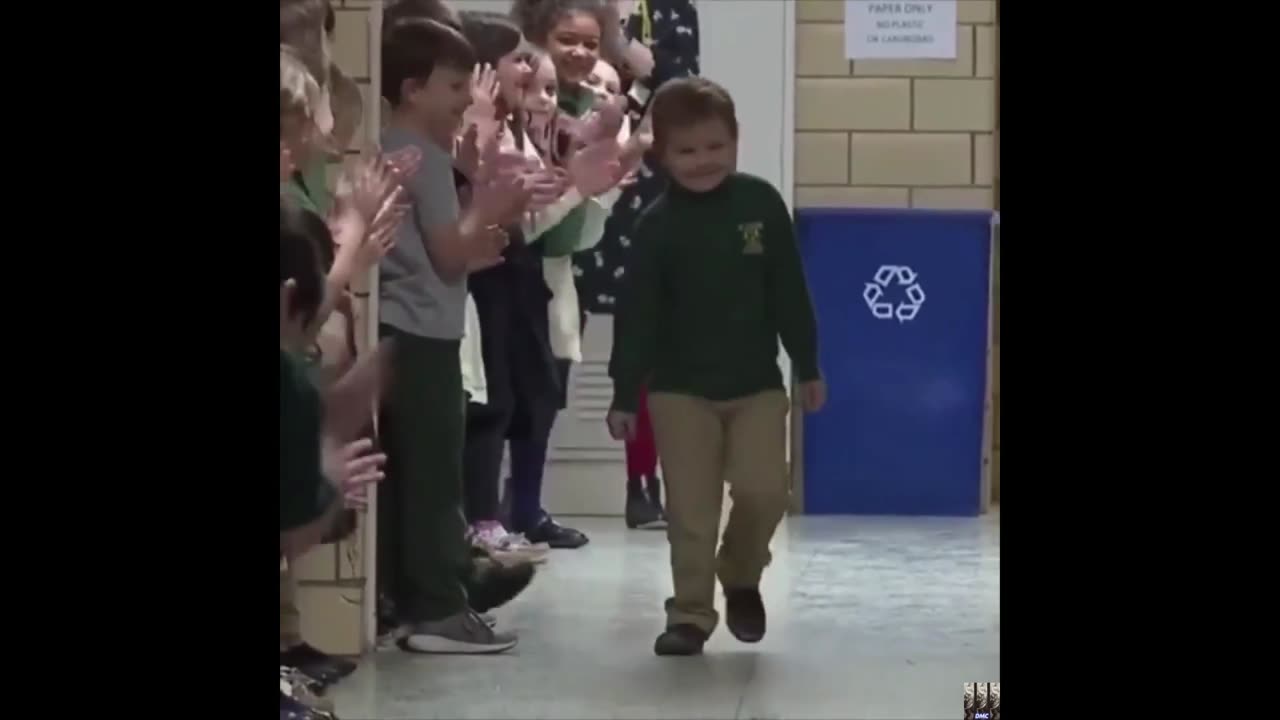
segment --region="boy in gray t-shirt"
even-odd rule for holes
[[[381,589],[395,607],[395,631],[403,649],[431,653],[488,653],[505,651],[517,644],[514,636],[494,632],[476,614],[479,597],[468,598],[462,579],[470,574],[471,560],[461,511],[465,405],[458,348],[464,327],[467,269],[494,263],[507,242],[498,225],[520,215],[530,196],[513,180],[478,187],[469,206],[461,211],[454,183],[451,151],[463,112],[471,103],[473,51],[458,31],[428,20],[401,19],[383,35],[382,93],[393,108],[382,141],[384,151],[392,152],[413,144],[423,153],[421,167],[405,186],[412,211],[397,231],[396,243],[380,266],[380,336],[395,338],[390,391],[382,407],[380,429],[387,456],[386,476],[378,502],[378,573]],[[495,580],[510,585],[509,577]]]

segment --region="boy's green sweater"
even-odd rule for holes
[[[675,392],[721,401],[784,387],[777,362],[780,337],[801,382],[819,379],[816,322],[789,213],[779,193],[766,180],[736,172],[711,192],[693,194],[672,181],[667,190],[640,216],[633,234],[634,248],[615,320],[613,349],[609,369],[615,388],[613,408],[634,413],[642,384],[652,392]]]

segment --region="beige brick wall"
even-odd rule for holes
[[[795,177],[797,206],[862,206],[952,208],[993,208],[998,173],[995,145],[995,0],[960,0],[956,60],[882,60],[848,61],[844,53],[844,0],[797,0]]]

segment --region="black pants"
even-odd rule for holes
[[[498,519],[501,513],[499,493],[503,449],[508,439],[511,444],[512,498],[512,525],[519,531],[527,530],[541,509],[542,469],[545,463],[548,443],[556,414],[556,397],[545,392],[527,393],[516,389],[513,406],[468,404],[464,459],[466,520],[471,523]]]
[[[474,403],[467,403],[466,438],[463,463],[464,471],[464,507],[466,520],[472,524],[484,521],[493,521],[499,518],[499,488],[503,450],[505,443],[506,429],[510,422],[510,411]]]
[[[470,555],[465,543],[462,510],[462,459],[464,439],[464,399],[459,358],[459,342],[419,337],[382,325],[380,335],[394,338],[391,389],[381,406],[380,429],[387,462],[378,497],[378,578],[381,591],[393,601],[402,622],[437,621],[465,610],[467,600],[462,581],[470,565]]]
[[[485,367],[488,400],[487,404],[468,403],[464,457],[465,515],[469,523],[500,519],[499,493],[502,455],[505,443],[511,441],[513,492],[512,503],[527,508],[530,498],[540,503],[541,487],[541,462],[545,462],[546,446],[555,418],[559,396],[558,383],[546,364],[550,359],[538,344],[536,335],[516,325],[496,325],[482,337],[486,346]],[[529,520],[529,513],[519,512],[511,520]],[[538,472],[530,472],[537,465]]]

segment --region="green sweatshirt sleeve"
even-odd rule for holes
[[[561,257],[573,254],[578,246],[587,217],[586,203],[590,201],[585,201],[572,210],[557,224],[540,235],[536,240],[542,244],[542,255],[546,257]]]
[[[612,409],[633,413],[637,411],[640,389],[653,369],[659,319],[660,287],[660,239],[656,232],[654,219],[646,214],[638,221],[633,237],[634,247],[633,256],[627,267],[627,275],[614,316],[613,344],[609,366],[609,373],[615,387]]]
[[[793,223],[784,201],[775,191],[766,223],[766,245],[768,256],[769,285],[776,326],[784,348],[790,357],[797,376],[802,383],[819,379],[817,324],[803,268]]]

